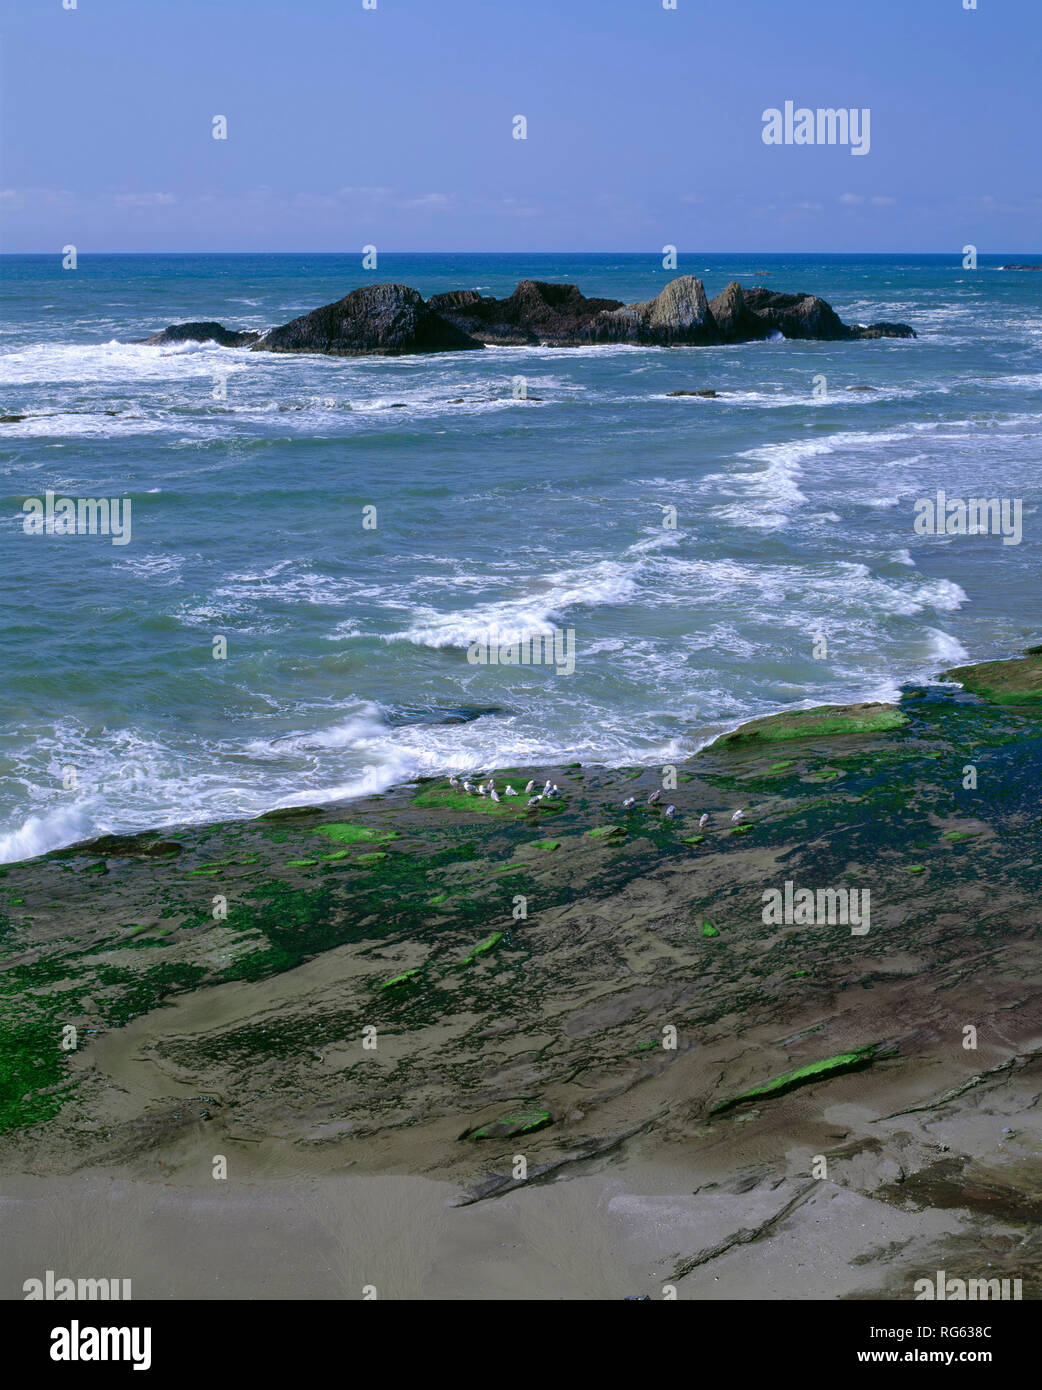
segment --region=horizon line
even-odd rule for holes
[[[686,251],[678,248],[675,255],[688,257],[739,256],[841,256],[853,258],[864,256],[950,256],[957,261],[962,254],[961,250],[932,251],[923,249],[839,251],[823,249],[800,250],[722,249]],[[235,251],[210,249],[176,250],[153,249],[144,251],[110,250],[76,251],[79,258],[94,256],[274,256],[294,255],[307,256],[359,256],[362,250],[309,250],[290,248],[279,250],[249,250]],[[511,250],[451,249],[433,250],[379,250],[379,256],[472,255],[501,256],[548,256],[593,255],[644,256],[656,261],[663,252],[645,250],[625,250],[559,249],[539,251],[519,249]],[[977,257],[1042,256],[1042,251],[1007,250],[982,252],[978,247]],[[62,256],[62,248],[42,251],[0,251],[0,257]]]

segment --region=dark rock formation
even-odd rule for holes
[[[763,337],[762,325],[745,306],[742,289],[738,282],[731,281],[721,294],[712,300],[709,307],[720,337],[727,342],[748,340],[752,336]]]
[[[576,286],[524,280],[509,298],[497,299],[466,291],[434,296],[429,305],[480,342],[501,345],[548,345],[573,346],[586,343],[659,345],[709,343],[719,340],[701,281],[688,275],[672,280],[655,299],[626,305],[616,300],[585,297]]]
[[[914,331],[905,324],[880,322],[869,326],[850,326],[843,324],[829,304],[819,297],[805,294],[786,294],[759,287],[743,290],[737,282],[731,282],[722,294],[711,302],[710,310],[722,339],[729,342],[761,340],[776,332],[789,339],[835,341],[889,337],[916,337]]]
[[[585,297],[576,286],[526,280],[519,283],[512,295],[504,299],[483,296],[474,291],[458,291],[431,297],[429,307],[446,318],[460,330],[480,342],[498,345],[536,345],[540,344],[575,345],[585,340],[585,330],[602,311],[622,310],[621,301]]]
[[[691,276],[682,276],[670,282],[654,300],[634,303],[599,313],[583,335],[588,341],[600,343],[626,343],[660,345],[681,345],[713,343],[719,341],[718,329],[711,313],[701,280]]]
[[[507,346],[613,344],[653,346],[700,345],[760,341],[778,334],[790,339],[831,340],[916,336],[905,324],[845,325],[822,298],[805,294],[784,294],[759,287],[744,289],[735,281],[709,303],[701,279],[682,275],[669,282],[654,299],[627,304],[611,299],[585,297],[575,285],[524,280],[509,297],[499,299],[467,289],[436,295],[426,302],[416,290],[397,284],[366,286],[264,334],[231,331],[216,322],[173,325],[145,341],[152,344],[211,340],[225,346],[251,346],[254,351],[342,355],[394,355],[482,348],[486,344]]]
[[[482,345],[426,303],[416,290],[403,285],[383,284],[356,289],[339,301],[319,308],[265,334],[253,349],[289,353],[319,353],[335,355],[393,355],[478,348]]]
[[[1014,263],[1000,266],[999,270],[1030,271],[1042,271],[1042,263],[1034,264],[1022,264]]]
[[[918,336],[905,324],[882,321],[869,325],[857,325],[849,329],[845,336],[857,339],[873,339],[894,337],[901,338]]]
[[[258,332],[245,330],[239,331],[228,329],[216,321],[192,322],[171,325],[148,338],[139,341],[148,345],[162,345],[189,341],[200,342],[212,341],[223,347],[234,347],[247,346],[257,341],[261,336]]]
[[[715,389],[708,388],[693,390],[679,389],[666,393],[668,397],[698,397],[716,399],[720,395]]]

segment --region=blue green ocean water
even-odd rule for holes
[[[56,256],[2,258],[6,311],[0,337],[0,407],[25,419],[0,424],[0,860],[18,859],[102,832],[255,814],[280,804],[340,798],[452,769],[478,772],[513,762],[660,763],[688,756],[716,733],[760,713],[828,701],[885,698],[957,661],[1007,655],[1040,638],[1039,480],[1042,431],[1042,275],[999,270],[1003,256],[983,257],[974,272],[952,257],[756,255],[681,254],[676,273],[648,255],[387,255],[369,272],[355,255],[83,256],[72,272]],[[588,294],[643,300],[675,273],[701,275],[711,297],[731,279],[824,295],[847,321],[906,320],[919,338],[842,344],[780,342],[715,348],[505,349],[389,360],[280,356],[194,344],[159,348],[131,343],[171,322],[212,317],[234,327],[267,328],[372,281],[403,281],[428,294],[459,287],[506,295],[522,277],[575,282]],[[943,488],[950,495],[1023,499],[1023,540],[914,534],[914,502]],[[22,502],[46,494],[132,499],[132,537],[26,535]],[[574,629],[576,671],[471,665],[465,654],[471,640],[543,633]],[[719,390],[720,399],[668,398],[672,389]],[[513,398],[518,375],[538,402]],[[365,506],[376,507],[377,529],[362,529]],[[227,660],[213,659],[214,637],[227,639]]]

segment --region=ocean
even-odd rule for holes
[[[886,699],[960,661],[1007,656],[1039,640],[1039,473],[1042,432],[1042,276],[997,269],[1024,256],[985,256],[971,272],[958,256],[681,255],[673,272],[654,255],[381,255],[377,270],[362,270],[360,255],[84,255],[66,272],[59,255],[2,257],[7,310],[0,334],[0,407],[18,419],[0,424],[0,862],[23,859],[99,833],[252,816],[280,805],[338,800],[435,774],[576,761],[612,766],[676,762],[749,717],[818,703]],[[907,321],[918,339],[841,343],[776,342],[711,348],[502,348],[391,360],[285,356],[195,344],[153,347],[131,343],[175,321],[214,318],[231,327],[266,329],[370,282],[404,281],[425,295],[461,287],[504,296],[523,278],[576,282],[585,294],[646,300],[681,273],[700,275],[711,298],[731,280],[824,296],[847,322]],[[950,498],[999,497],[1023,502],[1023,538],[917,534],[914,504],[943,490]],[[23,501],[46,495],[132,500],[131,538],[25,534]],[[572,631],[576,668],[472,664],[467,646],[490,636],[503,640]],[[667,396],[709,387],[719,399]]]

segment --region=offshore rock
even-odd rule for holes
[[[395,355],[480,348],[480,343],[429,306],[417,291],[404,285],[384,284],[355,289],[339,301],[321,307],[265,334],[252,350],[292,353],[321,353],[331,355]]]

